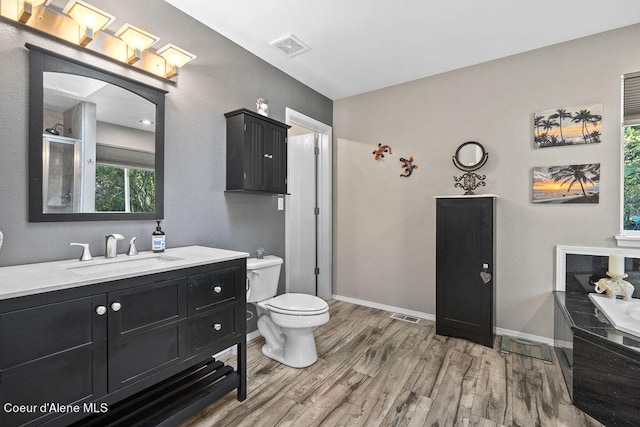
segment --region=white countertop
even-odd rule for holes
[[[435,198],[490,198],[488,197],[495,198],[499,198],[499,196],[495,194],[477,194],[467,195],[462,194],[458,195],[436,195],[432,197]]]
[[[198,246],[188,246],[168,249],[162,253],[142,252],[135,256],[119,255],[115,258],[94,257],[92,261],[67,260],[11,266],[0,267],[0,300],[63,289],[105,282],[180,269],[236,259],[247,258],[248,253]]]

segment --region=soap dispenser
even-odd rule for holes
[[[162,230],[160,224],[161,221],[158,220],[156,230],[152,234],[152,252],[157,253],[164,252],[166,245],[166,238],[165,234]]]

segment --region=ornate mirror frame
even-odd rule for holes
[[[459,146],[452,158],[454,165],[459,169],[466,172],[478,170],[479,169],[486,164],[488,158],[488,154],[483,145],[475,141],[467,141]],[[460,162],[459,156],[462,149],[472,144],[477,146],[481,149],[482,155],[478,162],[472,165],[466,165]]]

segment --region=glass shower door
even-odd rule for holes
[[[81,183],[82,179],[81,150],[81,141],[77,139],[47,135],[43,135],[43,213],[68,213],[79,212],[81,207]]]

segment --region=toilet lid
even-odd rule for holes
[[[326,302],[320,298],[312,295],[293,293],[287,293],[275,297],[265,302],[268,307],[268,309],[278,313],[287,314],[310,315],[321,314],[329,310]]]

